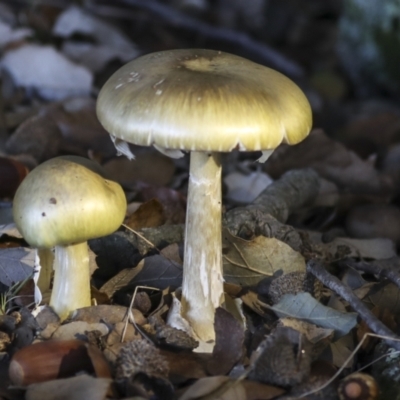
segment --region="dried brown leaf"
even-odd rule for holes
[[[367,297],[369,301],[373,304],[373,306],[386,309],[397,316],[400,312],[400,290],[393,282],[389,282],[384,284],[373,287],[370,294]]]
[[[179,399],[180,400],[246,400],[246,393],[244,388],[240,382],[235,382],[230,380],[229,377],[223,376],[217,376],[213,377],[208,377],[200,379],[193,384]]]
[[[170,380],[175,384],[179,384],[187,381],[193,379],[199,379],[207,376],[205,365],[205,357],[193,352],[182,352],[177,355],[177,353],[166,349],[161,349],[160,352],[165,358],[168,362],[170,371]]]
[[[123,157],[114,158],[107,162],[104,166],[111,179],[125,185],[131,185],[139,181],[141,181],[151,185],[164,186],[168,184],[172,179],[175,171],[175,167],[173,161],[169,158],[160,153],[153,150],[142,152],[135,152],[135,160],[131,161]]]
[[[64,101],[61,107],[51,107],[48,112],[61,131],[63,138],[61,149],[64,153],[75,154],[86,156],[89,150],[94,152],[101,158],[115,156],[115,149],[109,137],[109,133],[102,127],[97,118],[95,110],[95,101],[89,97],[79,97]]]
[[[273,154],[265,165],[265,171],[275,178],[280,176],[286,171],[293,169],[311,167],[317,171],[320,176],[335,183],[340,188],[342,193],[351,194],[356,196],[367,195],[372,195],[381,198],[390,195],[393,189],[391,180],[378,172],[372,164],[359,158],[354,152],[350,151],[342,144],[330,138],[321,130],[316,129],[302,142],[295,146],[280,146]]]
[[[124,269],[117,274],[109,280],[100,288],[100,292],[105,293],[110,299],[114,294],[115,292],[128,285],[142,269],[144,265],[144,259],[134,268],[128,268]]]
[[[284,389],[274,386],[264,384],[260,382],[248,380],[243,380],[242,384],[246,392],[246,400],[269,400],[274,399],[279,396],[285,393]]]
[[[239,361],[243,354],[244,332],[244,327],[234,316],[222,308],[217,308],[215,316],[215,321],[216,343],[214,347],[212,359],[207,364],[207,371],[212,375],[223,375],[228,374],[235,364]]]
[[[186,207],[186,200],[181,193],[175,190],[165,187],[161,187],[146,185],[141,188],[140,193],[141,198],[145,201],[155,198],[163,205],[166,218],[166,224],[181,224],[185,223]]]
[[[175,288],[181,286],[182,280],[182,265],[179,264],[160,255],[154,255],[145,258],[143,267],[139,273],[135,276],[131,282],[132,285],[137,286],[151,286],[160,289],[164,289],[168,287]]]
[[[161,203],[156,199],[152,199],[140,205],[138,209],[131,215],[126,219],[125,224],[134,230],[138,230],[144,228],[157,227],[164,224],[166,220],[163,207]]]
[[[225,228],[223,231],[223,246],[224,276],[225,280],[230,283],[236,283],[245,286],[249,286],[256,285],[258,282],[266,277],[271,276],[277,271],[282,270],[285,274],[290,272],[301,271],[305,271],[306,266],[303,256],[284,243],[274,238],[268,238],[263,236],[259,236],[252,240],[248,241],[233,235]]]
[[[25,399],[30,400],[56,400],[61,398],[65,400],[73,400],[78,398],[88,400],[101,400],[105,399],[111,383],[111,379],[100,378],[96,378],[86,375],[80,375],[75,377],[67,379],[59,379],[37,384],[30,385],[27,390]]]

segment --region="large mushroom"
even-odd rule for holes
[[[189,49],[159,52],[140,57],[127,64],[114,73],[101,90],[97,104],[97,114],[101,123],[110,134],[118,150],[130,155],[124,142],[153,147],[172,156],[180,156],[182,150],[190,151],[190,172],[185,240],[182,293],[182,316],[188,320],[196,336],[203,341],[215,340],[214,321],[215,309],[223,302],[223,286],[221,240],[221,175],[220,152],[261,150],[264,154],[259,161],[264,161],[280,143],[296,144],[308,135],[312,122],[310,105],[301,90],[290,80],[278,72],[240,57],[212,50]]]
[[[26,241],[31,245],[39,249],[48,249],[55,248],[54,271],[54,281],[50,304],[63,321],[69,314],[75,309],[91,305],[89,259],[87,240],[110,234],[122,224],[126,210],[126,199],[122,188],[116,183],[105,179],[92,168],[86,159],[78,157],[69,158],[59,157],[45,162],[28,174],[16,192],[13,203],[13,214],[15,223]]]

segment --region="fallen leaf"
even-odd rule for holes
[[[176,242],[165,247],[161,250],[161,254],[168,259],[182,265],[183,263],[181,256],[181,252],[178,244]]]
[[[37,342],[24,347],[14,353],[10,363],[9,372],[11,382],[20,386],[26,386],[35,383],[43,382],[60,378],[65,378],[73,376],[79,372],[83,371],[91,373],[95,372],[97,377],[111,378],[111,373],[110,368],[100,350],[96,347],[81,340],[68,340],[64,341],[60,340],[49,341]]]
[[[151,185],[161,186],[165,186],[172,180],[175,170],[174,162],[168,157],[152,149],[139,152],[135,152],[135,160],[129,160],[124,157],[113,158],[106,163],[104,167],[111,179],[116,181],[126,186],[141,181]]]
[[[86,375],[80,375],[67,379],[59,379],[37,384],[30,385],[27,389],[25,397],[28,400],[57,400],[61,398],[65,400],[72,400],[78,398],[88,400],[101,400],[105,399],[111,383],[111,379],[101,378],[96,378]]]
[[[352,353],[354,349],[354,343],[353,338],[349,334],[330,344],[330,346],[332,357],[332,363],[337,367],[351,367],[353,364],[353,356],[348,363],[349,364],[345,364],[349,357]]]
[[[8,223],[10,224],[6,224],[0,225],[0,236],[5,235],[6,235],[20,239],[22,238],[22,236],[16,227],[15,223]]]
[[[125,232],[118,231],[110,235],[96,239],[89,240],[88,243],[91,250],[97,255],[96,260],[98,268],[94,273],[93,277],[101,285],[116,275],[120,271],[127,268],[136,266],[142,258],[138,251],[135,243],[133,243],[132,236]]]
[[[37,93],[43,98],[47,100],[59,100],[74,96],[85,95],[89,95],[91,90],[93,77],[91,72],[84,67],[73,63],[51,46],[42,46],[35,44],[29,44],[6,52],[2,60],[2,66],[12,78],[13,82],[16,87],[23,87],[29,92]],[[42,67],[46,64],[46,68]]]
[[[166,224],[181,224],[185,223],[186,209],[186,200],[180,192],[166,187],[161,187],[146,185],[140,191],[140,197],[145,201],[155,198],[163,205],[166,218]]]
[[[57,330],[53,333],[52,339],[63,340],[67,340],[78,339],[85,340],[88,332],[93,331],[97,331],[101,332],[101,336],[106,336],[110,331],[106,324],[102,323],[90,323],[83,321],[72,321],[66,324],[59,326]]]
[[[243,286],[253,286],[266,277],[271,276],[277,271],[282,270],[285,274],[297,271],[305,271],[306,268],[303,256],[284,243],[274,238],[268,238],[263,236],[259,236],[252,240],[248,241],[233,235],[225,228],[223,231],[223,259],[224,277],[227,282],[239,284]]]
[[[62,133],[58,126],[51,117],[50,117],[43,112],[28,119],[21,124],[8,139],[5,145],[7,153],[12,155],[25,154],[23,153],[30,154],[38,163],[45,161],[58,155],[60,150],[62,139]]]
[[[283,296],[279,302],[273,306],[267,306],[272,310],[280,317],[290,317],[305,320],[305,321],[327,329],[333,329],[338,336],[346,335],[350,330],[356,326],[358,314],[353,312],[340,312],[323,305],[314,298],[308,293],[300,293],[296,295],[287,294]]]
[[[164,224],[166,221],[162,204],[156,199],[152,199],[140,205],[138,209],[131,215],[126,219],[125,224],[134,230],[139,230],[143,228],[157,227]]]
[[[242,380],[242,384],[246,392],[246,400],[271,400],[276,398],[286,392],[284,389],[278,387],[265,384],[260,382],[249,380]]]
[[[4,21],[0,21],[0,48],[2,49],[12,42],[17,42],[27,37],[32,36],[33,32],[30,28],[14,28],[8,24]],[[4,19],[4,14],[3,17]]]
[[[386,309],[397,316],[400,312],[400,290],[397,285],[391,282],[384,282],[383,284],[379,284],[374,286],[366,297],[373,305],[373,306]]]
[[[199,379],[207,376],[205,365],[204,355],[199,355],[193,352],[180,352],[178,357],[176,352],[165,349],[160,349],[160,353],[168,362],[170,372],[169,373],[169,377],[172,383],[179,385],[189,380],[195,379]]]
[[[53,119],[62,133],[63,140],[61,144],[61,152],[67,154],[75,154],[87,157],[89,151],[93,153],[100,159],[113,157],[115,154],[115,148],[110,138],[109,133],[105,130],[97,119],[96,110],[96,104],[95,100],[89,97],[76,97],[65,100],[58,106],[52,105],[48,107],[47,112],[49,116]],[[107,176],[108,179],[113,179]]]
[[[10,207],[6,207],[4,208],[0,208],[0,225],[10,225],[13,223],[12,208]]]
[[[391,144],[398,142],[398,135],[400,124],[399,114],[388,109],[385,110],[375,111],[371,113],[371,109],[363,113],[352,113],[352,118],[348,124],[338,133],[339,140],[352,150],[356,152],[365,151],[360,155],[366,158],[372,153],[375,153],[377,148],[385,148]],[[365,150],[369,150],[367,153]]]
[[[119,272],[105,283],[100,289],[100,292],[105,293],[110,299],[114,294],[114,293],[128,285],[143,268],[144,262],[142,261],[134,268],[126,268]]]
[[[143,267],[139,273],[134,278],[130,284],[136,286],[151,286],[162,290],[168,287],[176,288],[182,285],[182,276],[183,266],[160,255],[154,255],[145,258]]]
[[[260,316],[265,317],[269,310],[269,305],[265,303],[264,303],[258,298],[258,294],[252,291],[249,291],[240,297],[243,302],[243,303]]]
[[[213,351],[212,359],[207,364],[207,370],[210,375],[224,375],[229,373],[233,367],[240,359],[243,355],[244,335],[244,329],[242,324],[231,314],[222,308],[216,308],[214,327],[215,325],[216,342]]]
[[[215,377],[208,377],[200,379],[193,384],[186,391],[179,399],[180,400],[246,400],[246,393],[241,383],[232,381],[229,377],[223,376],[217,376]]]
[[[110,24],[98,18],[92,14],[79,7],[72,5],[66,9],[60,14],[53,27],[53,34],[63,38],[70,38],[77,34],[81,34],[91,38],[90,42],[74,41],[67,42],[63,47],[63,51],[76,61],[84,65],[94,72],[101,70],[107,63],[115,59],[119,59],[123,62],[127,62],[138,55],[138,51],[135,46],[127,36],[117,27]]]
[[[370,239],[355,239],[340,237],[326,244],[320,245],[321,250],[325,251],[335,260],[351,257],[365,259],[372,259],[376,260],[387,259],[398,256],[397,255],[393,241],[389,239],[380,238]]]
[[[393,189],[391,181],[385,176],[379,173],[372,164],[359,158],[354,152],[348,150],[343,144],[330,138],[321,129],[315,129],[305,140],[295,146],[282,145],[273,153],[263,169],[275,179],[288,170],[311,167],[317,171],[320,176],[335,183],[340,188],[341,193],[352,194],[357,196],[366,195],[373,195],[381,198],[390,195]]]
[[[253,171],[252,173],[246,174],[238,172],[233,172],[225,176],[224,181],[228,188],[226,196],[229,199],[236,202],[245,204],[253,202],[258,196],[268,185],[272,183],[272,179],[267,174],[260,171]]]
[[[105,293],[110,297],[118,290],[120,290],[127,286],[132,287],[132,291],[135,286],[150,286],[160,289],[164,289],[168,287],[176,288],[180,286],[182,281],[182,266],[174,261],[168,259],[161,255],[155,255],[147,257],[139,262],[137,266],[133,268],[128,268],[121,271],[102,286],[99,290]]]
[[[330,344],[333,338],[334,334],[334,330],[319,327],[314,324],[311,324],[305,321],[292,318],[280,318],[278,326],[290,327],[303,334],[310,343],[312,343],[312,352],[314,357],[322,353]]]
[[[394,205],[388,204],[364,204],[353,207],[347,214],[345,224],[349,236],[356,238],[386,238],[392,240],[397,244],[400,244],[400,209]]]
[[[98,306],[93,306],[81,308],[75,311],[72,315],[71,320],[76,321],[84,321],[88,323],[104,323],[113,325],[123,321],[127,318],[129,310],[127,307],[116,305],[96,305]],[[135,309],[131,309],[136,323],[140,325],[144,324],[146,320],[139,310]]]
[[[25,165],[18,161],[10,157],[0,157],[0,198],[12,198],[21,182],[29,172]]]
[[[317,343],[322,340],[329,338],[331,338],[334,331],[333,329],[323,328],[319,327],[315,325],[305,321],[292,318],[280,318],[279,325],[290,327],[304,334],[307,339],[313,344]]]
[[[28,248],[19,247],[17,248],[0,249],[0,282],[8,287],[13,285],[14,283],[22,281],[32,276],[35,259],[35,250]]]
[[[372,332],[370,328],[363,319],[361,320],[357,328],[357,338],[359,342],[363,339],[363,344],[361,348],[368,353],[373,350],[376,344],[379,339],[371,336],[367,336],[364,338],[365,335]],[[393,332],[398,332],[397,314],[392,313],[391,311],[386,308],[375,307],[370,311]]]

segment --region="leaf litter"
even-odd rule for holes
[[[212,19],[227,31],[221,36],[207,24],[210,14],[208,2],[148,2],[144,5],[108,5],[115,18],[105,18],[104,4],[96,11],[75,6],[59,9],[41,5],[35,10],[20,8],[27,26],[18,25],[14,7],[0,8],[3,85],[0,106],[0,151],[5,158],[20,162],[29,170],[49,158],[65,153],[85,156],[97,161],[113,179],[123,184],[128,200],[140,207],[127,215],[126,226],[111,236],[90,242],[97,259],[92,265],[92,296],[96,304],[77,311],[62,325],[46,303],[36,307],[20,299],[34,295],[34,284],[19,285],[31,278],[35,264],[34,249],[28,248],[10,220],[10,212],[1,212],[0,259],[1,306],[0,327],[1,369],[6,371],[11,357],[20,349],[31,348],[33,340],[49,346],[53,338],[82,339],[95,370],[107,359],[113,372],[121,370],[123,359],[140,366],[139,370],[128,369],[121,381],[83,375],[33,384],[24,389],[26,398],[51,399],[55,390],[94,399],[140,397],[192,399],[268,399],[303,398],[311,393],[335,400],[340,379],[362,366],[383,386],[398,387],[396,381],[382,381],[382,370],[394,368],[384,356],[400,347],[394,332],[398,332],[398,239],[397,222],[399,173],[396,151],[399,116],[389,99],[378,99],[374,105],[355,97],[346,105],[344,96],[353,96],[346,86],[336,95],[323,83],[334,76],[341,85],[346,81],[336,70],[318,74],[306,73],[318,127],[328,130],[316,129],[307,140],[295,147],[281,146],[261,169],[251,165],[252,156],[235,153],[226,156],[223,249],[226,308],[217,309],[215,324],[217,336],[213,354],[198,354],[190,350],[176,350],[187,342],[182,333],[164,324],[180,294],[188,168],[188,157],[175,161],[152,151],[138,149],[135,164],[116,156],[110,139],[95,117],[94,95],[113,70],[143,51],[196,46],[175,31],[193,29],[212,45],[218,36],[222,51],[238,29],[259,29],[246,18],[261,14],[254,0],[242,8],[234,2],[230,5],[234,18],[228,21],[222,5],[216,6]],[[248,37],[249,48],[262,59],[272,57],[271,66],[279,59],[283,70],[295,75],[302,70],[296,62],[267,52]],[[0,393],[8,398],[17,398],[17,394],[2,377]],[[382,357],[378,368],[363,365],[361,360]],[[12,193],[2,198],[1,211],[10,209]],[[302,38],[315,41],[308,48],[318,52],[318,34]],[[326,15],[339,15],[330,2],[324,2]],[[289,4],[308,21],[313,14]],[[129,30],[120,20],[134,18]],[[322,362],[329,366],[325,375],[318,370]],[[289,47],[293,45],[289,36],[279,39]],[[155,12],[164,24],[151,22]],[[38,61],[47,68],[31,68]],[[42,42],[38,30],[50,39]],[[79,362],[72,360],[73,367],[79,369]],[[154,371],[157,367],[165,373],[158,375]],[[142,286],[160,289],[143,290]],[[52,46],[56,38],[60,46]]]

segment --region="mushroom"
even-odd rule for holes
[[[55,273],[50,305],[63,321],[72,310],[91,305],[89,259],[87,240],[110,234],[118,228],[124,219],[126,208],[126,199],[122,188],[116,183],[105,179],[95,172],[95,168],[88,168],[87,160],[79,157],[58,157],[44,162],[27,175],[19,187],[14,197],[13,208],[14,221],[24,238],[30,245],[40,249],[50,249],[55,247],[54,269]]]
[[[97,103],[97,115],[104,128],[109,132],[118,150],[132,157],[126,142],[147,146],[153,146],[166,154],[177,157],[182,155],[181,150],[190,151],[190,170],[185,237],[181,314],[188,321],[196,336],[203,341],[215,340],[214,321],[215,310],[223,301],[223,290],[221,232],[221,165],[219,153],[235,150],[244,151],[263,151],[263,156],[258,160],[264,162],[280,143],[296,144],[308,135],[312,122],[310,105],[301,90],[289,79],[276,71],[234,55],[211,50],[188,49],[159,52],[140,57],[125,65],[112,75],[101,90]]]

